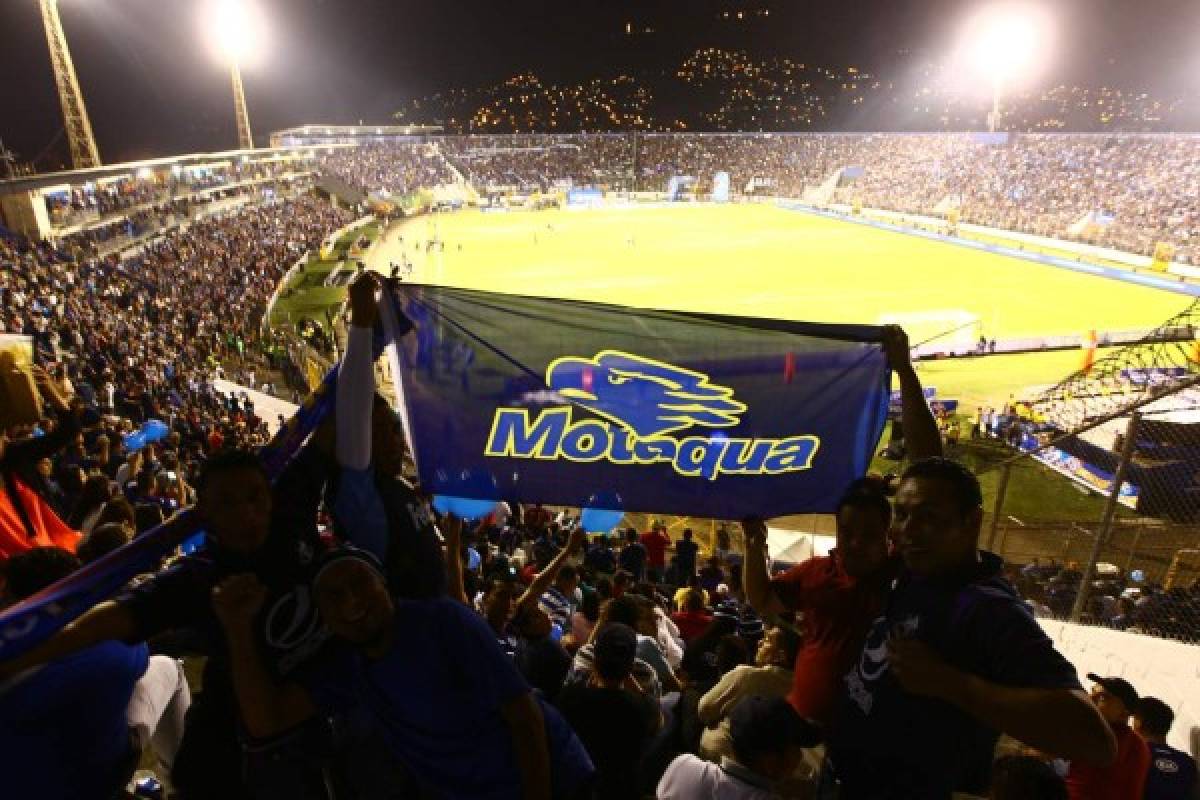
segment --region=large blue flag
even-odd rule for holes
[[[423,486],[433,493],[586,507],[601,493],[615,494],[624,510],[735,519],[748,515],[830,512],[845,485],[866,471],[886,418],[890,383],[878,327],[818,324],[637,309],[576,301],[505,295],[441,287],[399,284],[392,299],[416,332],[400,340],[394,364],[408,433]]]

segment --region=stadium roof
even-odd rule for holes
[[[381,125],[377,126],[367,125],[337,125],[307,124],[295,127],[272,132],[271,137],[296,136],[397,136],[420,135],[442,132],[442,126],[430,125]]]
[[[236,150],[189,154],[114,164],[88,169],[53,172],[0,181],[0,194],[40,189],[67,184],[77,184],[117,177],[143,169],[199,166],[242,158],[259,161],[295,154],[302,154],[314,146],[289,146],[285,147]],[[319,147],[349,147],[354,145],[342,145],[330,143]]]

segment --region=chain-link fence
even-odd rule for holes
[[[1137,410],[1071,436],[1057,432],[1046,441],[1030,442],[1025,438],[1002,433],[1007,442],[1022,438],[1031,452],[1003,463],[981,544],[1005,557],[1010,578],[1038,615],[1200,643],[1200,396],[1190,387],[1170,393],[1158,392],[1156,399]],[[1031,478],[1044,504],[1032,511],[1021,495],[1032,491]],[[1027,416],[1014,424],[1032,428]],[[1080,504],[1081,492],[1092,499]]]

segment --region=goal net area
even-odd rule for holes
[[[923,356],[939,354],[960,354],[976,351],[984,327],[979,316],[965,310],[949,309],[884,314],[878,318],[878,325],[899,325],[907,332],[910,344],[916,353]]]

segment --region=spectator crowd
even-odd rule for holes
[[[1074,134],[1013,134],[1001,143],[975,134],[675,134],[464,135],[431,138],[432,145],[375,145],[325,156],[328,168],[348,182],[374,192],[383,189],[400,194],[447,180],[446,161],[481,192],[502,188],[528,191],[580,186],[662,192],[673,175],[693,176],[698,194],[708,194],[716,172],[729,172],[733,194],[799,198],[829,182],[828,200],[914,214],[945,215],[946,209],[958,208],[963,222],[1087,243],[1150,256],[1160,241],[1172,245],[1179,262],[1200,266],[1200,139],[1190,135]]]
[[[205,531],[196,550],[172,556],[28,651],[0,659],[0,749],[10,761],[5,793],[17,797],[121,797],[140,763],[158,776],[136,784],[141,796],[336,798],[429,797],[498,798],[949,798],[954,791],[995,798],[1187,797],[1195,781],[1195,763],[1166,745],[1171,710],[1117,678],[1093,676],[1090,696],[1005,578],[998,557],[977,550],[982,499],[975,476],[941,455],[941,440],[899,329],[888,329],[883,346],[901,384],[911,463],[892,498],[884,480],[866,476],[838,494],[838,551],[773,575],[768,571],[765,522],[743,521],[744,548],[724,529],[706,555],[688,529],[673,537],[664,523],[587,537],[573,513],[510,497],[472,523],[439,514],[409,473],[397,417],[375,391],[371,352],[379,280],[365,272],[349,287],[351,320],[336,388],[336,408],[271,483],[253,448],[264,440],[252,407],[213,393],[208,380],[221,369],[251,369],[264,302],[288,264],[346,220],[319,200],[303,197],[248,207],[169,235],[138,254],[73,262],[48,245],[13,240],[4,244],[3,326],[32,335],[44,369],[33,370],[48,407],[36,430],[9,429],[0,441],[2,603],[20,603],[163,521],[180,537]],[[125,452],[121,435],[152,419],[165,420],[169,433],[156,444]],[[1021,743],[994,761],[1001,732]],[[178,661],[204,666],[199,684]]]

